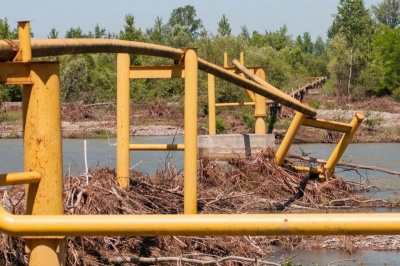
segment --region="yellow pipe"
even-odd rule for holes
[[[224,69],[199,58],[198,63],[199,69],[220,78],[239,86],[250,90],[265,97],[280,103],[297,111],[305,114],[308,116],[312,117],[316,116],[316,110],[308,106],[304,105],[300,102],[289,96],[285,93],[277,89],[271,85],[267,87],[261,85],[252,81],[244,79]]]
[[[117,149],[116,166],[118,183],[122,187],[126,187],[129,185],[130,169],[130,154],[129,150],[130,138],[130,71],[130,58],[129,54],[123,54],[119,53],[117,57]]]
[[[215,85],[215,78],[212,74],[208,74],[208,113],[209,135],[216,135],[216,114]]]
[[[0,186],[12,185],[19,184],[36,183],[40,182],[41,176],[42,175],[38,172],[34,171],[29,171],[31,172],[23,172],[15,173],[1,174],[0,177]]]
[[[334,121],[327,120],[319,118],[305,118],[304,122],[303,120],[303,125],[306,126],[323,129],[336,131],[345,133],[350,131],[352,127],[348,124]]]
[[[187,49],[185,53],[185,85],[184,108],[184,145],[185,149],[184,158],[184,214],[197,214],[197,107],[198,97],[197,93],[198,89],[198,72],[197,53],[196,49]]]
[[[30,22],[28,21],[20,21],[22,22],[18,22],[18,33],[20,44],[21,44],[20,49],[20,57],[18,61],[27,62],[31,60],[32,58],[31,44],[30,29]]]
[[[253,92],[249,90],[246,89],[246,93],[249,98],[252,102],[255,102],[255,96]],[[240,52],[240,61],[243,66],[244,64],[244,53],[242,52]],[[245,78],[244,74],[241,72],[239,72],[238,75],[243,78]]]
[[[33,216],[38,215],[59,215],[61,218],[64,213],[63,200],[62,153],[61,124],[60,84],[59,75],[59,62],[38,62],[36,63],[30,62],[33,85],[23,85],[22,97],[23,101],[24,154],[24,165],[25,171],[34,171],[41,174],[41,178],[40,183],[31,183],[27,185],[26,202],[26,213]],[[36,239],[26,239],[25,244],[29,254],[30,265],[43,265],[43,260],[48,265],[61,265],[65,263],[65,239],[53,239],[34,238]]]
[[[305,118],[305,115],[299,112],[297,112],[294,117],[292,122],[289,127],[286,133],[284,138],[281,143],[275,155],[277,165],[282,165],[283,162],[297,133],[301,126]]]
[[[159,236],[175,235],[196,236],[204,236],[208,235],[223,236],[246,235],[365,235],[377,234],[381,235],[400,234],[400,213],[323,213],[301,214],[223,214],[174,215],[170,214],[150,215],[39,215],[30,216],[10,214],[0,207],[0,231],[6,234],[14,236],[43,236]]]
[[[292,166],[290,167],[298,171],[308,172],[312,173],[316,173],[323,174],[323,172],[322,168],[318,167],[317,168],[301,166]]]
[[[137,150],[150,151],[169,150],[184,150],[184,144],[129,144],[129,150]]]
[[[350,124],[351,128],[350,132],[346,133],[344,133],[341,139],[336,146],[334,150],[329,158],[326,162],[325,167],[331,177],[334,173],[335,168],[340,159],[350,143],[365,117],[364,116],[363,114],[359,113],[355,113],[355,115]]]
[[[266,132],[266,120],[265,122],[266,114],[266,98],[258,94],[255,94],[255,109],[254,113],[255,121],[255,134],[265,134]],[[261,78],[261,79],[265,80],[266,76],[264,71],[262,69],[258,69],[255,74]]]
[[[239,103],[216,103],[215,106],[218,107],[225,107],[242,106],[255,106],[255,102],[243,102]]]
[[[224,68],[228,68],[229,67],[228,62],[228,56],[227,52],[224,52]]]

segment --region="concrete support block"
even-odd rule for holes
[[[227,134],[225,135],[202,135],[198,136],[198,158],[220,159],[241,158],[251,158],[263,150],[265,150],[269,147],[274,148],[275,146],[275,134]]]

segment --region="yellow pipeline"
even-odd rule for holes
[[[32,56],[34,57],[89,53],[128,53],[157,56],[169,58],[177,61],[182,59],[184,53],[182,50],[158,45],[138,42],[118,40],[100,39],[51,39],[47,40],[32,40]],[[199,69],[244,88],[248,89],[265,97],[273,100],[311,117],[316,116],[316,112],[313,108],[303,105],[298,101],[292,98],[276,88],[266,88],[258,84],[242,78],[220,67],[199,58],[198,63]],[[15,49],[19,50],[19,42],[15,40],[13,45],[4,40],[0,40],[0,61],[7,61],[15,55]],[[14,44],[16,48],[12,48]]]
[[[305,115],[301,113],[297,112],[294,117],[286,133],[284,138],[281,143],[275,155],[277,165],[282,165],[283,162],[290,148],[292,143],[298,132],[305,118]]]
[[[171,150],[184,150],[184,144],[129,144],[129,150],[135,150],[152,151]]]
[[[116,166],[118,182],[120,186],[125,187],[129,186],[130,168],[130,154],[129,150],[130,138],[130,67],[130,58],[129,54],[123,54],[119,53],[117,57],[117,157]]]
[[[237,103],[216,103],[215,106],[218,107],[225,107],[242,106],[255,106],[255,102],[241,102]]]
[[[199,69],[220,78],[239,86],[250,90],[267,98],[271,99],[306,115],[312,117],[316,116],[316,110],[308,106],[303,105],[302,103],[284,93],[271,85],[268,88],[252,81],[244,79],[237,75],[233,74],[228,71],[224,69],[199,58],[198,61]]]
[[[197,102],[198,94],[197,96],[198,88],[198,68],[197,53],[196,49],[187,49],[186,51],[184,60],[185,64],[185,84],[184,107],[184,145],[185,149],[184,158],[184,214],[197,214],[197,123]]]
[[[357,235],[380,234],[378,235],[400,234],[400,213],[373,213],[363,214],[359,213],[333,214],[320,213],[310,214],[242,214],[176,215],[167,214],[153,215],[41,215],[28,216],[24,215],[11,215],[0,206],[0,231],[6,234],[14,236],[126,236],[153,236],[176,235],[194,236],[215,235],[221,236],[234,235]]]
[[[350,121],[351,131],[349,132],[344,134],[332,153],[330,157],[325,165],[325,167],[328,171],[330,176],[332,176],[334,172],[334,170],[337,164],[345,151],[352,140],[359,127],[364,119],[365,118],[363,114],[359,113],[355,113],[355,116],[351,122]]]
[[[209,123],[208,121],[209,129],[209,135],[216,135],[216,112],[215,85],[215,78],[212,74],[208,74],[208,111]]]
[[[266,132],[266,120],[265,122],[266,114],[266,98],[258,94],[255,94],[255,108],[254,112],[255,122],[255,134],[265,134]],[[256,72],[256,76],[257,76],[263,80],[267,79],[263,69],[258,69]]]
[[[41,174],[39,172],[33,171],[29,171],[31,172],[10,173],[6,174],[1,174],[0,177],[0,186],[10,185],[21,184],[33,183],[37,183],[39,182],[41,178]]]

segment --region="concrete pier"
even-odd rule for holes
[[[228,134],[226,135],[198,135],[198,157],[201,158],[218,159],[241,158],[251,158],[263,150],[265,150],[269,147],[274,148],[275,144],[275,134]]]

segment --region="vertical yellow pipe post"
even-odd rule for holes
[[[255,119],[255,134],[265,134],[266,132],[266,120],[265,122],[266,114],[266,101],[265,97],[258,94],[255,94],[255,115],[254,113]],[[261,69],[256,70],[256,75],[265,80],[266,78],[265,72]]]
[[[348,133],[344,133],[341,139],[336,146],[330,157],[325,165],[325,169],[328,171],[329,177],[333,176],[335,168],[340,159],[350,143],[365,117],[364,116],[364,115],[360,113],[356,113],[355,116],[350,123],[351,129]]]
[[[20,21],[22,22],[18,22],[18,33],[20,44],[20,60],[23,62],[28,62],[31,60],[32,56],[31,48],[30,27],[30,22],[28,21]]]
[[[185,85],[184,108],[184,145],[185,149],[184,154],[184,214],[197,214],[197,113],[198,67],[197,50],[192,48],[187,48],[185,51]]]
[[[277,165],[282,165],[283,161],[285,158],[289,150],[291,145],[301,126],[305,118],[305,116],[303,113],[297,112],[294,117],[292,122],[288,129],[282,142],[275,155]]]
[[[224,68],[228,68],[229,67],[228,64],[228,56],[227,52],[224,52]]]
[[[209,135],[216,135],[216,115],[215,96],[215,76],[211,74],[208,74],[208,109],[209,131]]]
[[[130,167],[130,152],[129,148],[130,140],[130,87],[129,85],[130,81],[130,58],[129,54],[118,54],[117,57],[117,159],[117,167],[116,165],[118,183],[122,187],[126,187],[129,185]]]
[[[63,190],[61,120],[59,62],[47,62],[45,63],[31,63],[31,75],[34,85],[23,85],[22,93],[23,107],[24,153],[24,171],[35,171],[41,173],[41,179],[39,183],[28,184],[26,190],[26,214],[35,215],[63,215],[64,211],[63,202]],[[29,265],[65,265],[65,237],[32,238],[26,237],[26,249],[29,254]],[[30,61],[31,55],[29,44],[30,43],[29,22],[19,23],[20,43],[23,48],[21,58],[25,61]]]

